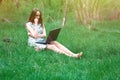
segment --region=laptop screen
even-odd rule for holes
[[[55,41],[57,38],[61,29],[62,28],[56,28],[58,29],[51,30],[47,38],[47,41],[45,42],[50,43],[51,41]]]

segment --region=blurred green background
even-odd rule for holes
[[[0,0],[0,80],[120,80],[120,4],[119,6],[120,0]],[[66,23],[64,27],[61,31],[57,40],[58,41],[63,44],[73,52],[77,53],[81,51],[83,52],[83,56],[79,59],[70,58],[70,57],[47,50],[36,52],[33,47],[28,47],[27,42],[27,32],[25,26],[25,24],[27,21],[33,8],[38,7],[42,11],[43,15],[44,23],[48,34],[50,30],[57,27],[61,27],[63,18],[64,16],[66,19]]]

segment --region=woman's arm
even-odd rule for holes
[[[34,38],[39,38],[46,37],[46,31],[44,26],[43,28],[43,33],[41,34],[38,33],[38,28],[39,27],[35,26],[35,30],[32,29],[28,23],[27,22],[26,27],[28,31],[28,35]]]
[[[28,31],[28,35],[34,38],[35,38],[39,37],[37,35],[37,30],[33,30],[29,24],[27,22],[26,24],[26,28]]]
[[[44,26],[43,24],[43,29],[42,27],[43,33],[41,34],[38,33],[38,26],[35,26],[35,37],[37,38],[41,38],[46,37],[46,31]],[[38,18],[35,18],[34,21],[35,25],[38,25]]]
[[[46,30],[44,26],[43,29],[43,33],[42,34],[38,34],[38,37],[42,38],[40,37],[46,37]]]

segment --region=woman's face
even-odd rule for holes
[[[35,17],[35,18],[39,19],[40,17],[40,13],[41,12],[37,11]]]

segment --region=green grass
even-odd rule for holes
[[[52,51],[48,50],[36,52],[33,47],[28,47],[27,42],[27,33],[24,24],[19,23],[5,23],[5,22],[0,24],[0,80],[119,80],[120,78],[120,49],[120,25],[119,21],[114,21],[116,22],[106,22],[96,23],[94,27],[98,30],[88,30],[85,26],[76,24],[75,23],[71,24],[71,22],[67,22],[66,26],[61,31],[59,36],[58,41],[63,44],[72,51],[76,53],[81,51],[85,52],[81,59],[76,59],[68,57],[64,55],[58,54]],[[52,29],[61,22],[57,21],[54,23],[46,23],[45,25],[47,29],[47,35],[49,31],[50,30]],[[7,39],[5,38],[9,38],[11,42],[3,42],[3,39]]]

